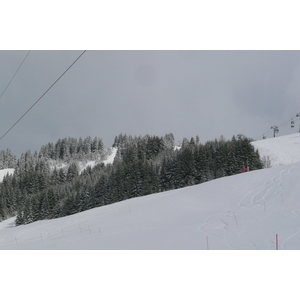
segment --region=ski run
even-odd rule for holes
[[[300,249],[300,150],[300,134],[291,135],[253,142],[254,147],[258,149],[262,156],[268,157],[272,167],[261,170],[239,174],[214,180],[198,185],[156,194],[130,199],[58,219],[38,221],[27,225],[18,226],[14,225],[15,218],[8,219],[0,223],[0,249],[45,249],[49,250],[60,249],[89,249],[105,249],[109,250],[126,249],[191,250],[195,249],[202,250],[261,250],[286,249]],[[114,150],[106,163],[111,163],[115,154]],[[276,245],[276,234],[278,238],[278,245]]]

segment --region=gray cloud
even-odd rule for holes
[[[115,136],[122,132],[134,135],[154,134],[159,135],[172,132],[177,140],[199,134],[201,141],[218,138],[222,133],[227,139],[240,132],[256,139],[273,125],[282,123],[299,111],[300,51],[87,51],[84,55],[32,110],[0,143],[1,148],[10,148],[16,153],[20,154],[28,149],[37,150],[45,143],[67,136],[84,137],[88,135],[102,137],[107,146],[111,145]],[[1,133],[2,135],[47,89],[73,61],[81,51],[32,51],[7,91],[0,101]],[[0,51],[0,92],[3,90],[26,54],[26,51]],[[284,128],[281,133],[293,133]]]

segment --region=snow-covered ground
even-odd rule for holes
[[[177,249],[275,249],[275,234],[279,235],[279,249],[300,249],[300,200],[298,196],[300,192],[300,163],[256,171],[219,179],[195,186],[128,200],[58,219],[41,221],[26,225],[14,227],[14,217],[0,223],[0,249]]]
[[[117,147],[113,147],[109,149],[110,151],[109,150],[109,155],[107,157],[104,161],[102,161],[105,165],[110,164],[112,164],[114,161],[115,157],[117,153],[118,148]]]
[[[98,156],[98,158],[93,160],[88,160],[84,159],[81,161],[77,161],[77,164],[79,173],[81,173],[88,167],[94,168],[97,164],[104,163],[105,165],[110,164],[112,164],[116,155],[118,148],[114,147],[110,147],[105,149],[105,152]],[[50,167],[52,170],[57,169],[63,168],[66,169],[69,167],[69,164],[63,161],[50,160]]]
[[[94,168],[97,164],[104,163],[105,165],[114,163],[113,162],[117,152],[117,148],[112,147],[107,149],[107,155],[105,159],[94,160],[90,160],[86,162],[78,162],[79,172],[80,173],[81,173],[88,167]]]
[[[300,158],[299,162],[227,177],[190,187],[128,200],[58,219],[40,221],[27,225],[14,227],[14,217],[0,223],[0,249],[204,249],[275,249],[275,235],[279,236],[279,249],[300,249],[300,185]],[[285,140],[297,139],[298,134],[290,136],[280,143],[273,145],[272,151],[276,152],[278,157],[284,157],[281,151],[286,151],[287,146],[283,145]],[[290,156],[296,157],[298,150],[295,146]],[[268,140],[262,140],[260,146],[264,143],[270,144]]]
[[[259,152],[261,157],[269,158],[270,162],[271,162],[272,166],[283,165],[298,162],[300,161],[300,132],[295,134],[287,135],[274,138],[264,139],[252,142],[252,144]]]
[[[10,175],[14,173],[14,169],[12,168],[7,168],[9,169],[4,169],[0,170],[0,182],[2,182],[5,175],[6,176],[8,174]]]

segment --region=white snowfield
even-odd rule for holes
[[[112,164],[114,161],[115,157],[117,153],[118,148],[117,147],[113,147],[109,149],[109,153],[108,157],[102,162],[106,165],[109,164]]]
[[[87,167],[91,167],[92,168],[96,166],[98,164],[103,163],[104,165],[111,164],[114,162],[114,159],[116,155],[118,148],[112,147],[111,148],[107,148],[107,155],[106,159],[102,160],[92,160],[85,162],[78,162],[79,172],[80,175]]]
[[[269,157],[272,166],[284,165],[292,163],[300,162],[300,132],[295,134],[287,135],[279,137],[274,138],[264,139],[252,142],[255,149],[258,149],[261,157]]]
[[[76,162],[79,170],[79,174],[80,174],[88,167],[94,168],[97,164],[103,163],[104,165],[111,164],[113,163],[117,152],[118,148],[114,147],[110,147],[105,149],[105,151],[104,158],[100,157],[96,160],[80,161]],[[67,169],[69,165],[68,163],[62,162],[57,163],[57,162],[53,160],[51,167],[52,169],[56,168],[58,169],[62,168]]]
[[[8,219],[0,223],[0,249],[150,249],[198,249],[202,250],[249,249],[261,249],[275,250],[276,246],[275,238],[277,233],[279,240],[278,249],[300,249],[300,158],[297,162],[266,169],[236,175],[215,180],[199,185],[127,200],[117,203],[93,209],[67,217],[51,220],[38,221],[31,224],[15,227],[14,222],[15,218]],[[282,150],[287,148],[283,146],[284,141],[291,139],[297,140],[297,134],[282,138],[282,142],[273,144],[272,151],[277,152],[277,157],[283,157]],[[258,142],[262,148],[264,142],[269,143],[269,139]],[[294,151],[299,151],[295,145]]]
[[[2,182],[4,177],[7,175],[10,175],[14,173],[14,169],[12,168],[7,168],[9,169],[4,169],[0,170],[0,182]]]

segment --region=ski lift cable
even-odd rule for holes
[[[14,128],[29,111],[42,99],[57,82],[66,74],[69,70],[82,56],[87,50],[84,50],[74,61],[58,78],[43,94],[39,97],[39,99],[35,101],[23,115],[0,137],[0,141],[1,140]]]
[[[294,116],[285,122],[277,126],[283,126],[283,125],[288,123],[293,122],[295,123],[294,118],[300,117],[299,116],[299,114],[295,115],[297,116]]]
[[[292,122],[294,117],[292,117],[292,118],[278,125],[277,127],[281,127],[288,126],[289,123],[290,125],[291,120]],[[270,130],[271,132],[271,129],[270,129],[264,133],[257,138],[257,139],[261,139],[259,138],[263,137],[269,133]],[[299,116],[300,118],[300,113]],[[297,118],[297,115],[296,116]]]
[[[289,121],[282,122],[284,123],[278,125],[278,127],[285,126],[285,124],[292,122],[291,121],[291,119],[287,120]]]
[[[258,139],[265,136],[266,135],[272,130],[270,129],[268,130],[257,138]]]
[[[5,88],[0,96],[0,100],[10,85],[16,75],[25,61],[31,51],[32,50],[29,50],[26,55],[24,59],[23,60],[14,74]]]

